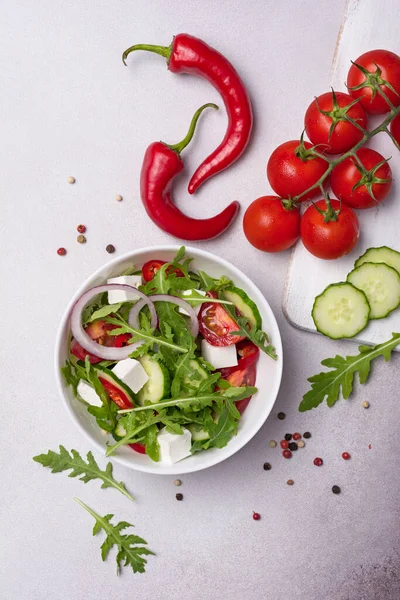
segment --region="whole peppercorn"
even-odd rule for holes
[[[176,496],[176,500],[181,501],[183,500],[183,494],[181,493],[177,493]]]
[[[301,437],[302,437],[300,433],[297,432],[293,434],[293,440],[297,441],[301,439]]]
[[[124,199],[123,198],[122,196],[118,194],[117,196],[116,194],[116,199],[119,203],[120,202]]]
[[[288,433],[286,433],[284,437],[286,439],[284,440],[290,441],[292,438],[292,434]]]
[[[259,513],[253,511],[253,519],[257,521],[258,520],[260,520],[261,516]]]
[[[318,467],[323,465],[323,461],[322,458],[317,457],[317,458],[313,459],[315,460],[313,461],[315,466],[319,466]]]
[[[266,470],[271,470],[272,467],[270,463],[269,462],[265,462],[263,466],[263,469]]]
[[[340,494],[341,492],[341,490],[339,486],[335,485],[333,486],[332,487],[332,492],[335,494]]]
[[[290,459],[292,456],[292,452],[288,449],[284,450],[283,450],[282,454],[285,459]]]
[[[110,245],[107,245],[106,250],[108,253],[112,253],[115,252],[115,248],[112,244],[108,244]]]
[[[65,248],[64,247],[60,247],[59,249],[58,247],[57,254],[61,256],[67,255],[66,254],[67,252]]]
[[[181,480],[177,479],[175,480],[174,480],[173,484],[175,485],[173,486],[178,486],[178,488],[181,484],[182,483]]]
[[[291,479],[290,478],[287,482],[287,485],[292,486],[294,483],[295,482]]]
[[[280,420],[284,420],[286,416],[287,415],[283,412],[279,412],[277,415],[278,419]]]
[[[86,226],[82,224],[79,224],[77,227],[77,231],[80,233],[85,233],[86,231]]]
[[[305,446],[305,442],[303,440],[299,440],[297,444],[298,446],[298,448],[304,448]]]
[[[292,451],[297,451],[298,447],[298,444],[296,442],[293,442],[289,443],[289,449]]]
[[[366,409],[368,409],[370,405],[368,401],[363,401],[362,403],[362,407]]]
[[[271,448],[275,448],[277,446],[277,442],[275,440],[271,440],[269,443],[269,445]]]
[[[306,440],[307,439],[311,438],[311,433],[307,431],[307,433],[306,431],[303,435],[303,436]]]
[[[78,243],[86,243],[86,237],[83,235],[81,234],[77,236],[77,239]]]
[[[287,449],[289,446],[289,442],[286,440],[281,440],[280,445],[281,448],[283,449]]]
[[[73,176],[69,176],[67,180],[67,181],[69,184],[73,184],[77,181],[76,180]]]
[[[345,460],[349,460],[351,457],[351,455],[347,452],[343,452],[342,454],[342,458]]]

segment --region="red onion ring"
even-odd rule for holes
[[[192,336],[195,338],[198,336],[199,330],[198,319],[196,314],[194,310],[190,304],[186,301],[178,297],[165,294],[159,294],[150,296],[151,302],[156,302],[163,301],[172,303],[177,305],[182,308],[188,313],[190,320],[190,328]]]
[[[141,298],[140,302],[145,301],[149,308],[151,319],[151,326],[156,328],[157,322],[157,316],[152,299],[147,296],[136,288],[132,286],[121,284],[105,284],[103,285],[94,287],[84,293],[78,300],[73,308],[71,315],[71,330],[74,338],[86,351],[105,360],[111,360],[116,361],[128,358],[131,353],[143,343],[141,340],[135,343],[119,348],[103,346],[91,339],[82,326],[82,312],[92,298],[101,293],[112,291],[122,291],[134,293]]]

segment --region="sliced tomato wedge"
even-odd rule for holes
[[[158,259],[154,259],[146,262],[142,268],[142,277],[146,282],[151,281],[159,270],[167,262]],[[175,273],[177,277],[184,277],[184,273],[180,269],[172,267],[172,265],[167,269],[166,274],[168,275],[172,273]]]
[[[126,394],[119,388],[113,385],[112,383],[105,379],[99,374],[98,377],[107,394],[114,403],[121,409],[127,409],[132,408],[132,404],[130,400]]]
[[[250,341],[246,340],[238,345],[238,353],[240,357],[236,367],[231,367],[220,370],[222,377],[228,381],[233,387],[254,386],[256,381],[256,366],[259,356],[259,348]],[[249,403],[251,399],[251,396],[236,402],[236,407],[241,414],[242,414]]]
[[[85,327],[86,333],[94,340],[101,345],[112,347],[121,347],[127,345],[128,342],[131,336],[130,334],[123,334],[116,336],[111,336],[108,332],[115,329],[115,325],[107,323],[103,320],[97,320]],[[86,351],[74,338],[71,342],[70,350],[72,355],[76,357],[84,362],[87,355],[91,364],[95,364],[101,361],[102,359]]]
[[[146,450],[145,445],[144,445],[140,443],[134,443],[132,444],[128,444],[133,450],[141,454],[146,454]]]
[[[217,346],[227,346],[235,344],[245,339],[245,336],[233,335],[230,332],[238,330],[239,326],[220,303],[206,302],[202,304],[198,317],[200,332],[210,345]],[[214,292],[208,292],[208,296],[215,299],[218,295]]]

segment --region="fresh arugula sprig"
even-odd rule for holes
[[[339,399],[340,391],[344,399],[347,399],[353,391],[353,387],[355,375],[358,371],[360,384],[364,384],[367,380],[371,369],[371,362],[376,358],[380,356],[384,357],[385,361],[389,361],[393,350],[396,346],[400,344],[400,333],[393,333],[391,339],[381,344],[374,346],[359,345],[359,355],[352,355],[344,357],[337,355],[333,358],[328,358],[322,361],[321,364],[331,368],[333,370],[322,372],[307,379],[311,384],[311,388],[303,397],[302,401],[299,406],[299,411],[302,412],[315,408],[323,402],[326,397],[327,406],[331,407]]]
[[[34,461],[44,466],[50,468],[52,473],[57,473],[70,470],[69,477],[79,477],[79,480],[86,483],[95,479],[99,479],[103,481],[101,488],[107,488],[112,487],[120,492],[133,501],[134,497],[127,491],[123,482],[117,482],[113,476],[113,467],[111,463],[108,463],[104,471],[100,469],[91,451],[87,452],[86,461],[80,456],[79,452],[73,449],[69,452],[64,446],[59,445],[59,453],[50,450],[45,454],[41,454],[33,457]]]
[[[271,344],[267,333],[251,325],[246,317],[237,315],[234,310],[234,309],[229,306],[225,306],[225,308],[232,318],[239,326],[238,330],[230,332],[233,335],[239,335],[247,338],[266,354],[275,360],[277,360],[277,355],[275,347]]]
[[[224,276],[220,277],[219,279],[215,279],[208,275],[205,271],[200,270],[196,273],[199,279],[199,288],[206,292],[211,291],[219,292],[225,289],[232,287],[233,283],[231,280]]]
[[[89,405],[87,409],[90,414],[95,417],[100,428],[110,433],[114,432],[117,422],[117,413],[118,407],[109,397],[99,379],[97,370],[90,364],[89,356],[86,356],[85,361],[85,368],[87,381],[88,381],[102,401],[102,406],[100,407]]]
[[[116,557],[117,571],[118,575],[122,566],[130,566],[133,572],[144,573],[147,562],[144,556],[156,554],[144,546],[148,543],[142,538],[132,534],[125,534],[121,533],[124,529],[134,526],[124,520],[115,525],[110,522],[114,515],[109,513],[103,517],[99,515],[78,498],[75,498],[76,502],[92,515],[96,522],[93,529],[93,534],[95,537],[102,529],[106,534],[106,538],[101,547],[101,556],[103,561],[105,561],[111,549],[116,546],[118,550]]]

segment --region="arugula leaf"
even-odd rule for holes
[[[153,411],[148,411],[141,413],[131,411],[124,415],[119,421],[120,425],[125,429],[126,433],[123,437],[114,444],[107,447],[106,456],[110,456],[119,446],[134,442],[142,442],[145,435],[145,430],[160,422],[163,416],[162,410],[156,416]]]
[[[93,322],[94,320],[103,318],[113,313],[115,313],[119,311],[123,303],[121,302],[119,303],[111,304],[107,304],[98,309],[93,312],[88,320],[89,322]]]
[[[315,408],[326,398],[327,405],[331,407],[339,399],[340,391],[344,399],[348,398],[352,392],[355,375],[358,371],[360,384],[364,384],[367,380],[370,372],[372,360],[380,356],[384,357],[386,361],[389,361],[393,350],[400,342],[400,333],[393,333],[391,339],[379,345],[373,346],[359,345],[359,354],[343,357],[337,355],[333,358],[328,358],[321,361],[321,364],[331,368],[332,370],[320,373],[307,379],[311,384],[311,388],[303,397],[302,401],[299,406],[299,411],[302,412]]]
[[[107,292],[98,295],[93,298],[91,302],[86,306],[82,312],[82,324],[84,325],[89,322],[92,315],[95,311],[100,309],[104,304],[107,304],[108,296]]]
[[[68,470],[72,470],[68,477],[77,477],[85,483],[95,479],[101,479],[103,482],[101,488],[106,488],[113,487],[130,499],[135,500],[127,491],[123,482],[117,482],[112,475],[113,468],[111,463],[107,464],[106,468],[103,472],[97,464],[92,452],[87,452],[87,463],[80,455],[77,451],[73,449],[69,452],[64,446],[59,445],[59,453],[49,450],[47,454],[41,454],[33,457],[33,460],[41,464],[45,467],[51,468],[51,473],[57,473]]]
[[[107,317],[105,322],[116,325],[116,329],[111,330],[108,334],[117,336],[127,332],[133,335],[129,343],[133,343],[143,339],[146,345],[146,352],[156,344],[159,346],[164,346],[179,353],[186,353],[187,349],[172,342],[167,338],[165,336],[157,335],[154,329],[149,326],[148,328],[139,330],[132,327],[127,323],[118,317]],[[133,353],[137,353],[137,350],[133,350]],[[143,355],[143,349],[140,355]]]
[[[80,379],[76,374],[74,366],[72,362],[67,360],[64,366],[60,369],[65,381],[68,386],[72,386],[75,394],[77,393],[77,387],[79,383]]]
[[[93,536],[103,530],[106,534],[106,538],[101,547],[101,557],[104,562],[113,546],[117,546],[118,551],[116,558],[118,575],[122,566],[130,566],[135,574],[137,572],[144,573],[147,561],[143,556],[155,554],[144,546],[148,543],[140,537],[132,534],[122,534],[121,532],[128,527],[134,527],[129,523],[123,520],[116,525],[111,524],[111,519],[115,516],[112,514],[108,514],[102,517],[77,498],[74,499],[88,512],[93,516],[96,522],[93,529]]]
[[[96,369],[91,365],[88,356],[86,356],[85,365],[87,380],[92,386],[103,403],[103,407],[89,406],[87,409],[90,414],[95,417],[100,428],[110,433],[114,432],[117,422],[117,416],[118,407],[108,396],[98,377]]]

